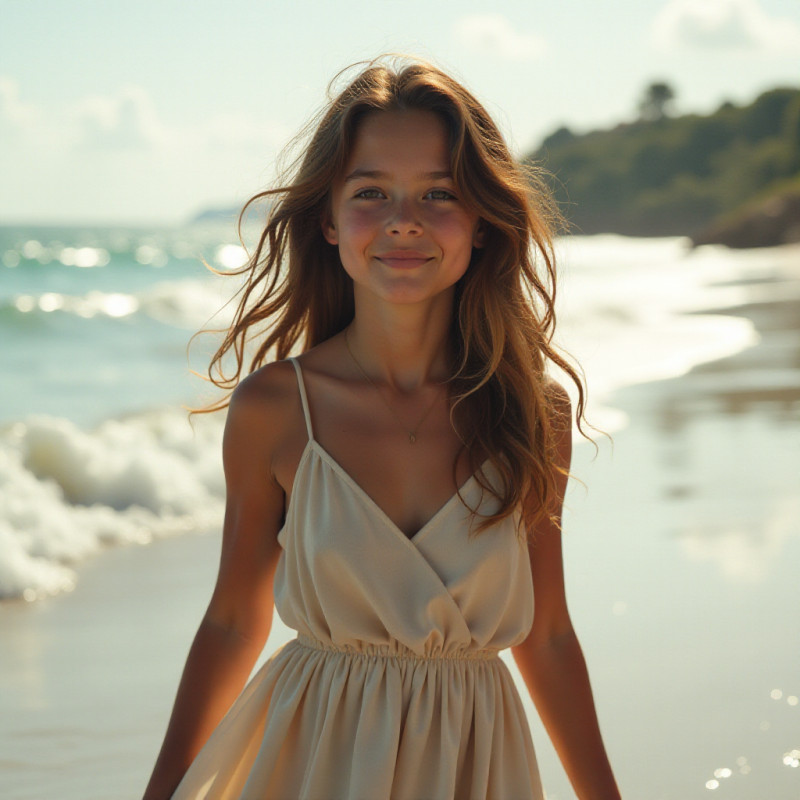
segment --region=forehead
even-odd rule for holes
[[[367,113],[357,126],[355,138],[346,169],[345,176],[354,170],[370,171],[413,168],[421,172],[446,171],[450,165],[450,151],[447,131],[444,121],[434,112],[415,109],[399,111],[372,111]]]

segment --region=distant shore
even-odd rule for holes
[[[691,238],[694,245],[719,244],[738,249],[765,247],[771,247],[800,242],[800,187],[775,193],[713,223]]]

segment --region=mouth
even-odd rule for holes
[[[389,267],[395,269],[414,269],[423,265],[432,259],[424,253],[413,251],[398,251],[384,254],[380,256],[375,256],[376,260]]]

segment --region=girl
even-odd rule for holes
[[[511,156],[495,124],[474,97],[445,73],[424,63],[394,64],[384,59],[370,63],[324,112],[290,183],[268,194],[278,196],[251,262],[236,317],[211,367],[233,352],[236,374],[214,382],[232,389],[223,448],[228,497],[217,585],[190,652],[165,740],[145,798],[275,798],[279,800],[452,800],[456,798],[524,800],[543,797],[525,712],[499,651],[509,646],[579,798],[619,797],[600,736],[586,669],[565,603],[559,523],[570,458],[572,413],[565,390],[545,376],[548,365],[558,365],[578,386],[577,422],[581,423],[584,396],[579,378],[551,346],[555,275],[546,199]],[[280,649],[241,691],[270,631],[273,605],[298,637]],[[270,325],[242,382],[244,345],[265,320]],[[300,339],[302,355],[286,359]]]

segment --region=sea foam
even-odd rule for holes
[[[210,323],[218,327],[229,324],[233,311],[226,301],[239,285],[228,284],[223,287],[218,279],[163,281],[137,293],[92,291],[79,295],[73,295],[49,291],[36,294],[19,294],[0,302],[0,313],[16,312],[26,315],[45,315],[56,312],[86,319],[101,317],[120,318],[143,314],[166,324],[186,330],[195,330]]]
[[[241,277],[215,278],[172,257],[162,269],[141,269],[168,245],[131,236],[120,257],[120,243],[104,239],[74,243],[76,247],[106,248],[111,263],[96,271],[63,266],[39,273],[45,254],[37,240],[13,251],[22,261],[0,293],[0,334],[16,344],[2,351],[3,374],[10,376],[0,412],[11,424],[0,432],[0,597],[33,597],[68,589],[76,582],[76,565],[107,544],[145,543],[154,537],[185,530],[219,529],[225,498],[220,461],[222,415],[197,418],[194,432],[180,410],[146,412],[120,418],[120,410],[190,400],[194,389],[178,379],[185,373],[188,333],[204,326],[226,328],[233,306],[222,307],[240,285]],[[589,387],[588,420],[609,432],[625,426],[625,415],[616,407],[614,394],[624,386],[682,375],[701,363],[730,355],[753,344],[758,336],[749,320],[725,311],[747,302],[768,302],[787,288],[775,278],[797,263],[797,249],[737,253],[713,246],[691,250],[684,239],[632,239],[616,236],[562,238],[558,243],[560,271],[558,342],[583,366]],[[215,240],[216,263],[234,267],[242,253]],[[75,420],[91,421],[108,418],[96,428],[80,427]],[[26,416],[30,409],[52,412],[52,416]],[[93,252],[80,254],[87,264]]]
[[[192,430],[183,411],[171,410],[152,412],[127,419],[107,421],[92,431],[83,430],[66,419],[38,416],[10,425],[0,436],[0,598],[21,597],[26,599],[70,589],[75,583],[74,566],[107,544],[146,543],[156,536],[220,527],[224,501],[224,485],[219,458],[222,424],[220,416],[197,420]]]
[[[557,343],[576,359],[585,374],[590,391],[588,417],[604,430],[613,431],[627,424],[624,415],[614,406],[614,394],[623,387],[682,376],[698,365],[730,356],[756,343],[758,335],[750,320],[724,312],[746,300],[736,282],[753,273],[763,273],[773,262],[760,256],[767,266],[756,267],[748,256],[717,248],[690,249],[686,239],[633,239],[612,235],[564,238],[558,242],[558,255],[563,273],[557,308],[559,315]]]

